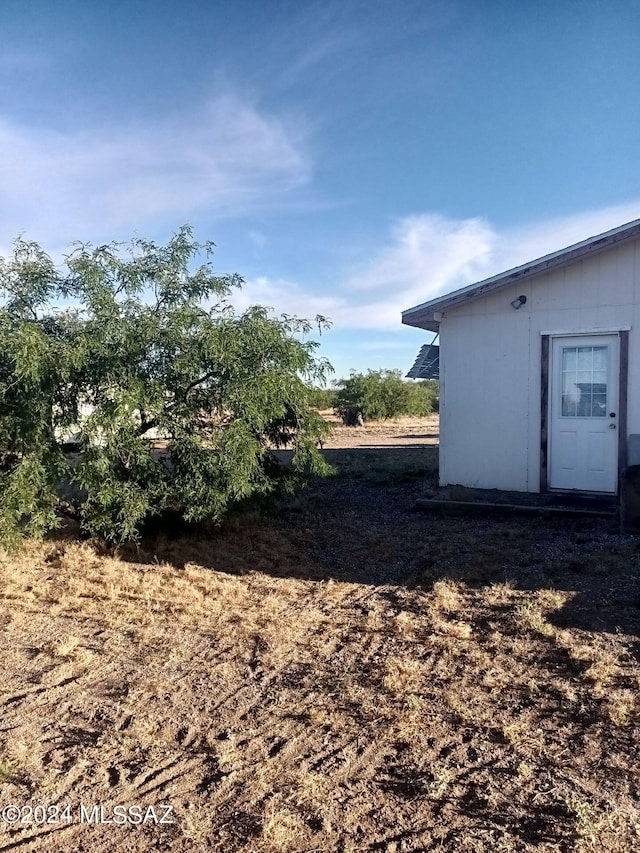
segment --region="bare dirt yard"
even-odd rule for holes
[[[106,550],[63,534],[0,559],[0,593],[2,716],[0,727],[0,851],[291,851],[634,851],[640,849],[640,540],[620,533],[609,519],[489,516],[446,517],[417,513],[413,503],[437,482],[437,418],[338,431],[324,450],[339,473],[284,502],[272,518],[238,517],[217,534],[148,541],[143,546]]]

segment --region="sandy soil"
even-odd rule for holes
[[[3,685],[0,736],[0,850],[28,851],[306,851],[634,851],[640,848],[640,600],[638,539],[620,534],[608,520],[430,516],[414,512],[415,499],[433,487],[437,474],[436,419],[338,431],[324,451],[339,473],[281,504],[274,518],[238,517],[216,535],[161,540],[115,551],[61,536],[0,559],[0,679]]]
[[[439,420],[437,415],[426,418],[406,417],[398,418],[392,421],[368,423],[363,427],[359,428],[346,427],[342,425],[338,417],[327,411],[322,414],[333,426],[334,434],[325,444],[325,448],[341,449],[350,448],[401,447],[407,447],[439,444]]]

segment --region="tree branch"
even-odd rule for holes
[[[195,380],[188,384],[183,394],[183,398],[187,396],[189,392],[199,385],[216,375],[216,371],[212,370],[207,373],[199,379]]]

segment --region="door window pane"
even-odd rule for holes
[[[593,368],[593,347],[580,347],[576,348],[577,362],[577,369],[581,372],[586,371],[590,372]]]
[[[561,411],[563,417],[605,417],[607,410],[607,388],[608,346],[584,346],[582,347],[562,347],[562,402]]]
[[[607,365],[607,360],[608,348],[603,346],[593,348],[593,365],[595,370],[604,370],[606,373]]]

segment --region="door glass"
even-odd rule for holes
[[[562,417],[606,417],[607,408],[608,346],[583,346],[581,347],[562,347]]]

